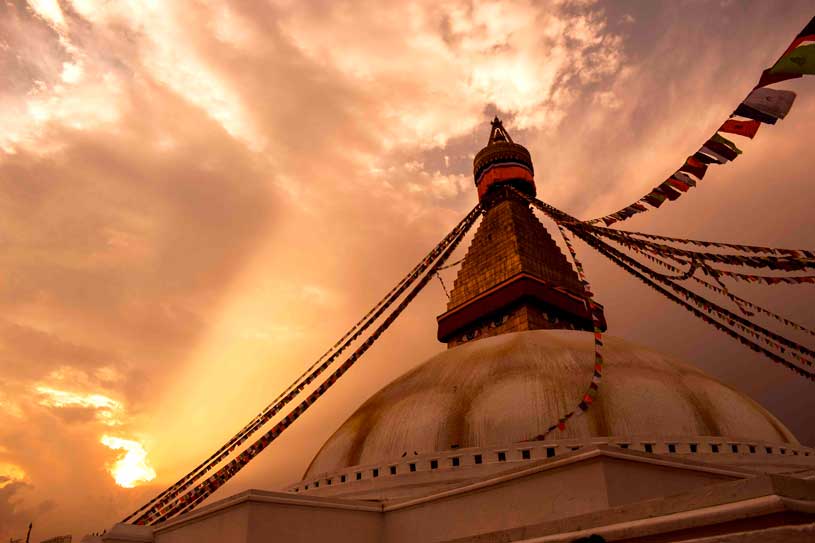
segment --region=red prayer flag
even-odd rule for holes
[[[753,139],[761,124],[758,120],[742,120],[728,119],[719,129],[718,131],[732,133]]]
[[[672,187],[677,189],[683,192],[687,192],[691,186],[671,176],[667,181]]]
[[[692,156],[690,156],[679,170],[682,171],[687,172],[695,176],[699,179],[703,179],[707,169],[708,165],[696,158]]]
[[[797,48],[802,44],[806,42],[810,42],[815,41],[815,32],[808,32],[812,29],[805,28],[801,33],[799,33],[790,45],[781,56],[782,58]],[[808,26],[808,27],[812,25],[812,20]],[[815,18],[812,19],[815,21]]]
[[[759,81],[755,88],[759,88],[786,80],[798,78],[802,77],[802,74],[789,74],[777,73],[779,74],[770,73],[771,67],[763,71]]]
[[[673,201],[679,198],[681,194],[672,188],[667,182],[663,182],[660,186],[655,188],[654,191],[657,191],[665,195],[669,200]]]

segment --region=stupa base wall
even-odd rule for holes
[[[430,541],[456,543],[493,541],[512,542],[567,542],[595,532],[610,541],[726,543],[766,537],[786,537],[785,542],[810,541],[815,521],[815,482],[810,471],[795,477],[761,474],[741,469],[602,447],[593,447],[565,457],[509,467],[503,472],[409,499],[365,500],[252,490],[222,500],[152,528],[117,525],[102,538],[109,543],[305,542],[412,543]]]

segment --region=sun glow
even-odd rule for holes
[[[99,441],[110,449],[123,451],[109,468],[109,471],[118,485],[128,489],[155,479],[156,473],[152,466],[147,462],[147,453],[140,442],[104,435]]]
[[[8,463],[0,462],[0,489],[9,484],[16,481],[21,481],[25,479],[26,474],[19,466]],[[0,452],[2,452],[1,448]]]

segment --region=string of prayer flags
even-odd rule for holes
[[[147,518],[136,523],[141,524],[158,524],[200,503],[238,472],[280,435],[349,369],[387,329],[433,277],[438,268],[443,265],[464,237],[480,213],[479,205],[466,218],[466,226],[441,255],[438,259],[399,304],[357,349],[323,383],[276,425],[257,440],[237,457],[203,482],[198,484],[185,495],[179,497],[167,507],[154,512]]]
[[[701,307],[709,313],[716,313],[719,317],[727,320],[730,324],[743,328],[751,333],[758,333],[770,339],[774,342],[811,357],[815,357],[815,351],[775,333],[761,326],[751,322],[683,287],[666,278],[661,274],[650,269],[633,259],[605,244],[608,249],[617,253],[619,258],[624,259],[631,265],[667,286],[679,294],[685,299],[691,301]]]
[[[610,255],[598,249],[602,253],[615,263],[664,296],[678,304],[705,322],[712,325],[718,330],[729,335],[752,350],[764,355],[773,361],[780,364],[806,378],[815,381],[815,373],[806,370],[790,362],[779,355],[767,349],[712,318],[705,313],[659,285],[643,274]]]
[[[777,350],[809,365],[813,363],[802,355],[811,356],[815,353],[805,347],[752,323],[684,288],[657,273],[620,252],[587,231],[567,222],[566,227],[591,246],[618,265],[671,300],[679,304],[701,319],[738,340],[743,344],[794,371],[800,375],[814,381],[815,374],[791,362],[780,355],[763,347],[759,344],[713,318],[709,314],[714,314],[729,324],[744,330],[747,335],[771,346]]]
[[[434,260],[439,259],[434,266],[438,268],[458,244],[482,212],[480,205],[476,205],[470,213],[404,278],[341,339],[319,359],[270,405],[215,453],[192,471],[125,519],[124,523],[141,512],[147,510],[134,521],[138,524],[146,524],[164,516],[173,501],[187,497],[180,495],[189,488],[201,477],[227,458],[257,430],[267,423],[278,412],[326,369],[348,345],[360,336],[394,301],[400,297],[423,272],[430,268]],[[283,420],[286,424],[292,419],[292,413],[299,414],[315,399],[331,386],[342,373],[335,372],[311,395]],[[261,449],[279,433],[279,424],[261,438],[252,446],[257,448],[258,443],[265,443]],[[330,358],[314,369],[327,354],[336,349],[344,340],[345,342]],[[384,322],[388,325],[402,309],[397,308]],[[364,350],[358,349],[348,360],[356,360]],[[430,278],[424,277],[413,291],[424,286]],[[228,472],[221,469],[212,477],[221,478]],[[366,350],[373,341],[370,337],[363,345]],[[410,292],[402,305],[412,299]]]
[[[815,336],[815,330],[811,329],[775,313],[765,308],[733,294],[726,288],[714,285],[700,278],[693,276],[693,272],[697,269],[696,262],[692,261],[691,266],[684,274],[681,269],[668,262],[636,248],[631,249],[645,258],[662,266],[676,274],[673,278],[661,273],[666,278],[677,280],[681,280],[690,278],[707,289],[729,298],[744,312],[746,308],[753,312],[751,314],[760,313],[766,315],[787,326],[810,335]],[[688,265],[687,262],[671,257],[671,260],[680,264]],[[713,270],[720,275],[731,273],[720,270]],[[813,280],[808,282],[815,283],[815,276],[807,278]]]
[[[580,221],[554,207],[515,189],[511,188],[514,194],[540,210],[555,221],[575,266],[579,278],[583,285],[588,298],[588,303],[592,319],[594,331],[595,359],[593,375],[587,391],[578,405],[578,409],[571,411],[559,419],[557,423],[549,427],[545,433],[536,437],[537,440],[542,440],[555,429],[565,430],[567,421],[574,415],[580,416],[590,407],[599,391],[599,386],[601,381],[604,361],[601,351],[603,345],[602,338],[602,325],[605,321],[602,306],[594,300],[590,285],[585,276],[584,270],[571,241],[563,229],[563,224],[576,225],[583,225]]]
[[[778,61],[762,73],[759,83],[737,107],[733,113],[720,127],[678,171],[689,173],[701,181],[706,172],[707,166],[711,164],[723,164],[735,160],[742,152],[735,143],[722,136],[719,132],[733,134],[753,139],[762,123],[772,125],[787,115],[794,102],[796,95],[793,91],[765,88],[770,84],[815,73],[815,17],[797,36]],[[674,174],[637,201],[658,209],[667,201],[674,201],[696,184],[690,183]],[[614,213],[587,221],[588,224],[605,223],[607,227],[644,211],[629,205]]]
[[[696,270],[699,266],[697,261],[693,260],[689,262],[683,261],[675,257],[670,259],[679,264],[689,265],[688,269],[684,272],[679,268],[668,263],[654,256],[635,247],[628,247],[634,252],[653,262],[657,263],[675,273],[671,276],[663,273],[658,274],[666,279],[679,280],[685,280],[694,276]]]
[[[735,280],[753,283],[760,283],[768,285],[791,284],[815,284],[815,276],[798,276],[786,277],[746,274],[725,270],[710,268],[711,272],[716,275],[729,277]]]
[[[612,233],[619,235],[626,235],[656,240],[660,240],[680,244],[701,246],[707,248],[711,247],[735,250],[740,252],[744,252],[758,254],[776,254],[793,256],[805,258],[815,258],[815,250],[801,249],[776,248],[770,247],[738,244],[672,237],[647,233],[636,231],[624,231],[612,229]],[[584,223],[580,227],[588,228],[592,230],[609,230],[596,226],[589,226]]]
[[[724,295],[756,312],[766,315],[792,328],[806,333],[815,337],[815,330],[811,329],[768,310],[749,301],[732,294],[726,290],[711,284],[697,277],[693,277],[693,280],[711,290]]]
[[[815,366],[812,359],[815,355],[815,351],[777,334],[737,315],[726,309],[675,283],[672,279],[645,266],[604,242],[594,234],[602,232],[622,234],[616,230],[591,226],[539,200],[515,191],[519,195],[553,219],[560,226],[565,228],[630,273],[707,323],[712,325],[754,351],[760,353],[802,376],[815,381],[815,374],[786,359],[783,355],[788,356],[811,367]],[[729,297],[741,308],[742,304],[765,313],[791,326],[815,335],[811,330],[730,294],[724,286],[720,288],[703,281],[708,286]],[[810,251],[775,249],[740,245],[736,247],[750,250],[755,249],[770,253],[795,254],[795,258],[814,254]],[[744,335],[709,316],[715,315],[730,325],[743,330]],[[766,344],[780,353],[771,351],[750,338]],[[705,265],[694,260],[692,264]],[[675,255],[670,254],[668,258],[675,259]],[[687,272],[682,275],[693,275]],[[669,288],[664,288],[661,283]]]
[[[696,259],[702,262],[710,261],[728,265],[788,271],[796,271],[806,269],[815,269],[815,260],[810,251],[801,251],[802,256],[752,256],[721,254],[687,250],[645,240],[634,239],[617,230],[605,228],[592,230],[600,235],[610,238],[624,245],[635,245],[660,256],[671,255],[677,255]]]
[[[603,345],[602,336],[602,324],[604,320],[603,309],[601,305],[594,301],[590,285],[586,278],[583,267],[569,238],[560,223],[556,223],[574,264],[579,278],[584,287],[592,319],[594,332],[594,365],[592,378],[577,407],[561,417],[536,439],[542,440],[556,429],[562,431],[566,430],[566,422],[574,416],[579,416],[589,409],[599,391],[599,386],[601,381],[604,361],[601,350]],[[531,200],[525,194],[524,198],[534,204],[536,202]]]

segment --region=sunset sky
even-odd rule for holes
[[[470,210],[476,201],[471,158],[487,141],[490,118],[499,113],[513,138],[532,152],[540,198],[584,219],[603,215],[632,202],[670,174],[714,132],[815,12],[815,3],[750,1],[437,0],[402,2],[311,0],[0,0],[0,541],[22,536],[33,520],[32,540],[103,530],[181,476],[244,425],[353,324]],[[711,169],[699,187],[671,204],[635,217],[622,227],[690,238],[801,248],[815,247],[812,138],[815,133],[815,76],[775,85],[799,93],[787,119],[761,129],[754,141],[736,138],[744,154],[732,164]],[[599,301],[604,304],[610,333],[686,359],[761,402],[784,421],[804,443],[815,447],[815,386],[757,356],[647,289],[580,243],[576,243]],[[445,347],[435,340],[435,316],[444,311],[446,297],[434,281],[366,357],[282,438],[215,495],[217,499],[248,488],[275,489],[297,480],[320,445],[359,404],[383,385]],[[733,290],[809,326],[815,326],[815,286],[737,287]]]

